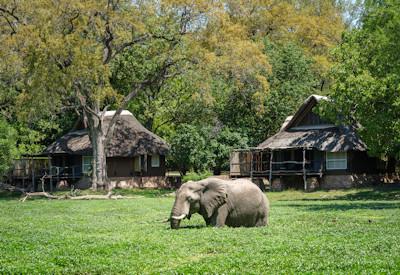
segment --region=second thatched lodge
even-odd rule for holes
[[[327,100],[327,98],[319,95],[312,95],[304,102],[294,115],[287,118],[277,133],[264,141],[255,148],[234,151],[231,156],[231,166],[230,173],[231,177],[250,177],[254,179],[267,179],[272,189],[295,188],[303,188],[307,190],[313,190],[317,188],[326,188],[324,189],[354,187],[370,182],[380,180],[379,174],[385,172],[385,163],[377,158],[368,156],[367,147],[357,134],[356,129],[352,126],[335,125],[324,120],[312,109],[322,100]]]

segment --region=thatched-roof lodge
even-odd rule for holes
[[[169,149],[168,144],[159,137],[145,128],[129,111],[122,111],[120,118],[116,123],[114,134],[106,148],[108,176],[111,177],[146,176],[156,176],[165,175],[165,155]],[[44,154],[52,156],[52,165],[64,167],[69,166],[76,166],[82,169],[82,173],[87,173],[89,168],[84,166],[91,160],[92,148],[89,138],[87,129],[81,129],[67,133],[45,149]],[[104,122],[107,126],[115,112],[109,111],[105,115]]]
[[[166,166],[165,165],[165,157],[169,149],[168,144],[155,134],[148,130],[128,111],[124,110],[116,123],[113,136],[106,148],[107,166],[107,174],[113,185],[119,187],[163,187],[165,183]],[[92,148],[88,134],[88,130],[81,125],[76,129],[71,131],[60,138],[46,148],[41,156],[47,156],[49,161],[47,165],[47,175],[55,182],[73,183],[81,188],[88,187],[92,166]],[[116,111],[109,111],[105,114],[104,123],[108,124]],[[39,172],[36,170],[36,178]],[[28,180],[33,172],[30,173]]]
[[[365,182],[369,175],[375,175],[379,172],[381,163],[379,159],[367,156],[367,147],[357,134],[356,129],[352,126],[335,125],[324,120],[312,109],[322,100],[327,100],[327,98],[319,95],[312,95],[305,101],[294,115],[287,118],[278,132],[251,150],[238,150],[232,153],[231,160],[231,177],[237,177],[268,178],[272,188],[279,189],[286,187],[303,187],[307,189],[314,189],[318,187],[329,188],[337,188],[354,186]]]

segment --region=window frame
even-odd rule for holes
[[[154,168],[159,168],[160,166],[160,155],[156,154],[152,155],[151,156],[151,167]],[[158,160],[155,162],[153,161]]]
[[[330,170],[347,170],[348,168],[348,156],[347,152],[326,152],[326,162],[325,160],[326,170],[332,171]],[[337,157],[340,153],[341,157]],[[340,163],[344,164],[345,165],[340,165]]]
[[[133,171],[137,173],[141,172],[142,166],[142,162],[141,164],[142,160],[141,155],[137,155],[139,156],[135,156],[133,162]]]
[[[92,164],[93,160],[93,156],[82,156],[82,174],[87,175],[89,175],[93,170],[93,166]],[[89,165],[88,163],[84,163],[88,160],[89,160]],[[87,167],[90,167],[88,170]]]

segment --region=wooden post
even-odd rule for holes
[[[270,167],[269,172],[269,177],[270,191],[272,188],[272,171],[273,155],[273,150],[270,150],[270,158],[269,169]]]
[[[250,178],[252,181],[253,177],[253,153],[250,149]]]
[[[322,178],[323,170],[324,159],[321,160],[320,170],[319,173],[320,171],[319,175],[321,179]]]
[[[56,186],[59,185],[60,179],[60,169],[59,168],[61,167],[57,167],[57,175]]]
[[[33,159],[31,159],[31,164],[32,178],[32,185],[35,192],[35,176],[33,164]]]
[[[49,187],[51,193],[53,190],[53,186],[52,181],[49,181]],[[45,177],[44,176],[43,181],[45,181]],[[56,187],[57,189],[57,184]]]
[[[306,161],[306,150],[307,149],[303,148],[303,175],[304,185],[304,189],[306,192],[307,188],[306,173],[306,165],[305,167]]]
[[[143,157],[143,162],[144,166],[143,167],[143,171],[147,173],[148,169],[148,164],[147,166],[148,158],[146,153]]]
[[[52,157],[48,156],[49,166],[49,183],[51,187],[53,183],[52,172],[52,165],[51,158]]]

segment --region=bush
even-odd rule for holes
[[[17,157],[16,138],[16,131],[4,120],[0,118],[0,182],[2,177],[6,175],[10,168],[13,160]]]
[[[186,175],[187,171],[193,170],[197,172],[205,170],[213,165],[212,161],[213,155],[207,147],[207,136],[208,128],[202,128],[187,124],[183,124],[178,126],[175,134],[170,141],[171,147],[171,151],[169,157],[170,164],[178,169],[182,176]]]
[[[197,172],[190,171],[192,172],[188,172],[185,176],[183,176],[182,180],[183,182],[192,181],[198,181],[209,177],[213,174],[209,171],[205,171],[196,173]]]

